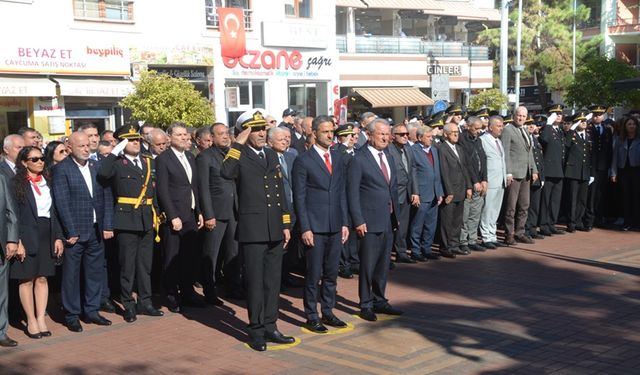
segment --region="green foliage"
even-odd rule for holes
[[[596,56],[589,59],[583,64],[579,68],[576,73],[575,81],[568,88],[566,99],[569,103],[574,104],[578,108],[585,107],[594,103],[615,106],[633,107],[640,102],[640,90],[621,90],[613,89],[611,85],[613,81],[624,79],[637,77],[639,74],[635,69],[626,63],[604,57]]]
[[[521,74],[521,79],[527,79],[536,78],[543,93],[547,88],[552,90],[563,91],[573,82],[572,64],[573,26],[574,14],[571,0],[542,1],[538,0],[523,0],[522,32],[521,47],[521,62],[526,68]],[[582,41],[582,34],[576,30],[576,65],[579,66],[587,57],[595,55],[601,42],[601,37],[595,37],[587,41]],[[517,33],[518,10],[516,1],[509,16],[510,20],[509,35],[509,66],[515,65]],[[500,47],[500,28],[484,30],[478,37],[478,42],[498,48]],[[578,5],[575,16],[576,23],[579,24],[589,19],[591,10],[583,5]],[[509,77],[513,79],[514,73],[509,69]]]
[[[180,78],[174,78],[165,74],[159,75],[156,71],[142,72],[140,81],[135,84],[136,91],[124,98],[120,103],[122,107],[131,109],[133,119],[148,122],[160,127],[166,127],[175,121],[180,121],[190,126],[199,127],[210,125],[216,121],[213,110],[207,99],[203,98],[200,94],[188,80]]]
[[[502,94],[498,88],[484,90],[478,94],[473,96],[470,98],[469,109],[474,111],[478,110],[483,107],[487,107],[491,110],[499,111],[507,108],[508,101],[508,97]]]

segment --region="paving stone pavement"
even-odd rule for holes
[[[98,374],[481,374],[632,374],[640,372],[640,233],[596,230],[588,233],[569,234],[545,239],[535,244],[473,254],[469,256],[412,265],[403,264],[391,271],[387,294],[392,304],[406,311],[402,317],[370,323],[357,318],[357,279],[339,281],[337,315],[354,326],[342,333],[319,335],[303,332],[300,327],[304,320],[300,289],[290,289],[282,295],[280,330],[302,340],[296,347],[258,353],[244,347],[246,313],[243,306],[227,302],[223,308],[189,309],[183,314],[168,314],[162,318],[140,317],[134,324],[127,324],[117,314],[104,314],[115,322],[110,328],[85,324],[83,333],[71,333],[59,323],[48,321],[53,337],[37,340],[28,339],[17,327],[10,328],[9,335],[21,343],[16,349],[0,349],[0,375],[47,374],[91,375]],[[52,316],[59,321],[60,314],[53,311]]]

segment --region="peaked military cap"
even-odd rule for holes
[[[592,113],[597,114],[605,113],[607,111],[607,107],[602,105],[593,105],[588,108]]]
[[[336,130],[335,134],[337,135],[335,136],[347,136],[345,135],[355,134],[354,129],[353,131],[354,125],[350,123],[348,124],[340,125]]]
[[[554,104],[547,108],[547,112],[550,113],[558,113],[562,114],[562,112],[565,107],[564,105],[560,104]]]
[[[487,108],[485,107],[483,108],[482,108],[470,115],[480,117],[489,117],[489,112]]]
[[[262,109],[257,108],[249,110],[241,114],[236,121],[236,127],[239,132],[247,128],[252,127],[262,127],[266,126],[266,121],[263,114],[266,112]]]
[[[578,111],[574,116],[572,120],[574,122],[581,120],[579,121],[586,121],[586,118],[587,112],[583,110],[582,111]]]
[[[453,104],[449,106],[445,111],[446,114],[462,114],[462,109],[460,105],[457,104]]]
[[[139,131],[139,126],[135,124],[131,124],[127,125],[124,125],[118,128],[114,132],[114,137],[119,140],[128,139],[137,139],[141,138]]]
[[[547,123],[546,122],[548,118],[546,115],[542,114],[538,114],[533,117],[535,122],[538,124],[542,123],[543,125]]]
[[[514,122],[513,117],[513,115],[509,113],[503,119],[503,123],[504,125],[511,124]]]
[[[534,123],[534,118],[530,115],[528,115],[527,119],[526,119],[524,124],[527,125],[535,124]]]

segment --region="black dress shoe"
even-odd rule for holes
[[[502,247],[508,247],[509,245],[503,242],[497,241],[496,242],[492,242],[497,248]]]
[[[283,335],[280,331],[276,330],[272,332],[265,332],[265,339],[266,341],[275,343],[280,344],[290,344],[295,342],[295,341],[294,337],[288,336]]]
[[[456,258],[456,256],[453,252],[446,249],[442,249],[441,251],[440,249],[440,254],[442,257],[449,258]]]
[[[574,233],[576,231],[575,227],[569,226],[566,231],[568,233]]]
[[[352,272],[350,270],[340,269],[338,273],[338,276],[342,278],[348,279],[352,279],[354,276]]]
[[[438,260],[440,259],[440,255],[433,253],[428,253],[430,254],[426,254],[424,257],[429,260]]]
[[[249,342],[248,341],[248,346],[252,349],[256,351],[261,351],[259,352],[266,351],[267,348],[264,340],[253,340]]]
[[[549,237],[555,235],[549,230],[545,229],[541,229],[538,233],[544,236]]]
[[[77,318],[76,320],[70,321],[66,323],[66,325],[69,330],[69,331],[76,332],[82,332],[83,330],[82,325],[81,325],[79,320]]]
[[[360,311],[359,315],[362,319],[373,322],[377,320],[377,317],[374,312],[373,309],[369,308],[365,308]]]
[[[52,335],[53,334],[49,331],[44,331],[40,332],[41,336],[44,337],[51,337]]]
[[[481,246],[474,244],[469,244],[468,247],[470,250],[475,251],[483,252],[487,250]]]
[[[459,255],[468,255],[471,253],[469,249],[464,246],[465,248],[462,247],[462,246],[459,248],[455,248],[450,251],[453,253]]]
[[[137,305],[136,310],[139,315],[156,316],[156,317],[164,315],[163,311],[160,310],[150,305],[147,306],[138,306]]]
[[[328,329],[318,320],[307,320],[305,324],[305,327],[311,331],[317,333],[327,333]]]
[[[592,229],[592,227],[587,227],[579,226],[581,227],[576,227],[576,230],[584,232],[590,232]]]
[[[127,323],[131,323],[136,321],[137,319],[135,310],[132,308],[126,308],[123,314],[124,319]]]
[[[178,302],[176,297],[171,295],[169,295],[165,298],[167,299],[166,305],[169,311],[175,313],[180,313],[181,309]]]
[[[102,300],[100,307],[100,311],[106,312],[109,313],[113,313],[116,311],[115,307],[111,301],[109,300],[104,300],[103,302]]]
[[[413,254],[412,253],[411,258],[414,262],[414,263],[419,262],[423,262],[427,261],[427,258],[424,256],[420,254]]]
[[[359,265],[355,266],[353,264],[350,268],[350,272],[354,275],[358,275],[359,273]]]
[[[207,295],[209,296],[205,296],[205,300],[208,304],[216,306],[222,306],[224,305],[224,301],[221,300],[221,299],[214,295]]]
[[[417,260],[412,259],[408,256],[404,255],[406,256],[397,256],[396,258],[396,262],[401,263],[413,264],[417,263]]]
[[[0,346],[3,347],[16,347],[18,344],[18,342],[12,339],[7,336],[6,336],[2,339],[0,339]]]
[[[322,317],[322,323],[326,325],[338,328],[343,328],[347,327],[347,324],[338,318],[334,315],[326,315]]]
[[[373,309],[375,313],[380,313],[390,315],[402,315],[404,312],[402,310],[395,308],[389,304],[388,303],[382,306],[376,307]]]
[[[529,236],[533,239],[543,239],[546,238],[542,235],[536,232],[531,232]]]
[[[489,249],[493,250],[497,249],[497,246],[492,242],[484,242],[482,246],[487,249]]]
[[[470,250],[469,246],[465,245],[461,245],[459,248],[459,250],[463,251],[470,252]]]
[[[96,315],[86,318],[87,322],[98,325],[103,326],[109,326],[113,323],[111,321],[105,318],[99,314],[94,314]]]
[[[557,228],[555,226],[551,226],[549,229],[550,232],[554,235],[562,235],[566,233],[565,231]]]
[[[28,331],[28,326],[27,328],[26,326],[24,331],[27,336],[28,337],[32,339],[40,339],[43,337],[41,333],[42,332],[38,332],[33,334]]]

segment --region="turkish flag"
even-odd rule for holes
[[[219,20],[219,25],[221,48],[221,54],[223,57],[234,58],[243,57],[246,53],[243,9],[239,8],[217,8],[217,12]]]
[[[342,97],[344,98],[336,99],[334,102],[334,115],[338,121],[338,125],[342,125],[347,123],[348,97]]]

